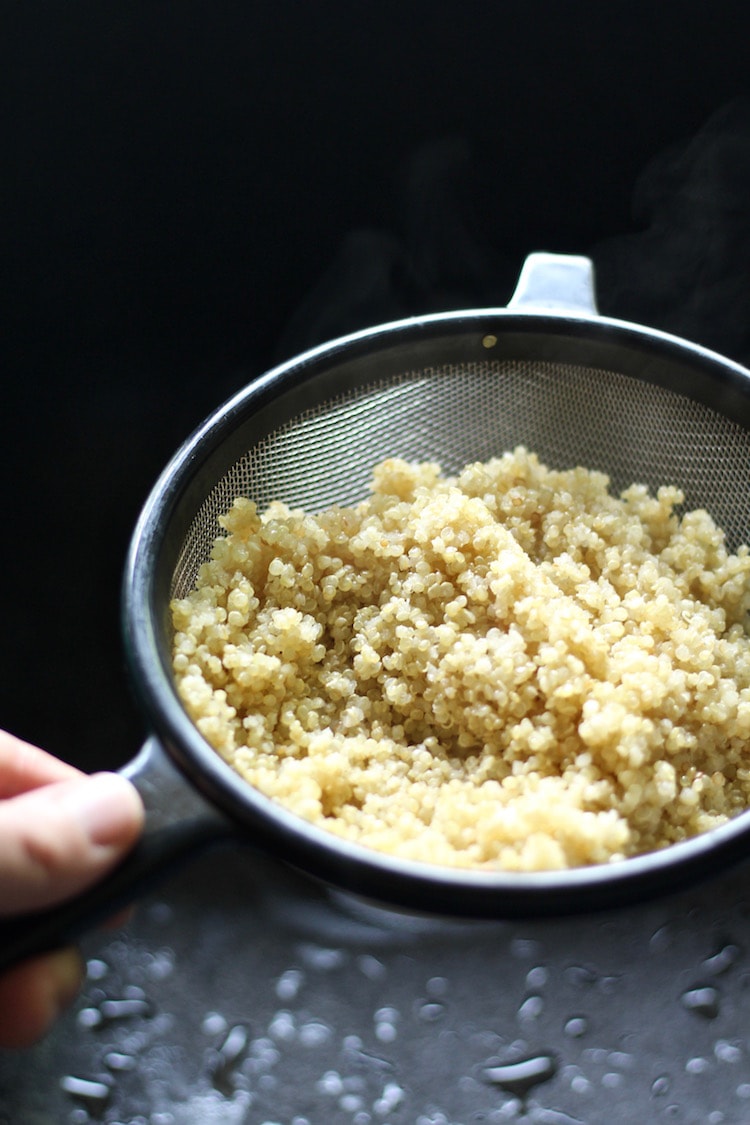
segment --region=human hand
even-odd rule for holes
[[[9,916],[52,906],[81,891],[105,875],[133,847],[143,826],[143,807],[134,786],[118,774],[103,773],[91,776],[0,730],[0,915]],[[84,974],[81,959],[76,949],[64,949],[28,959],[0,977],[0,1047],[26,1047],[41,1037],[76,997]]]

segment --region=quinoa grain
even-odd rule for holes
[[[455,478],[442,478],[438,464],[386,460],[374,469],[371,497],[352,508],[333,508],[315,516],[274,503],[261,515],[248,499],[238,499],[220,522],[224,530],[189,596],[173,602],[174,672],[182,700],[204,737],[249,783],[301,816],[355,842],[401,856],[438,864],[531,871],[607,862],[665,846],[719,825],[750,805],[750,641],[745,628],[750,599],[750,555],[747,546],[730,555],[720,531],[704,510],[677,516],[680,490],[663,486],[653,495],[637,484],[612,497],[606,475],[584,469],[552,471],[521,447],[487,463],[469,465]]]

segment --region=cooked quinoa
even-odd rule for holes
[[[655,496],[638,484],[613,497],[606,475],[582,468],[552,471],[522,447],[444,478],[437,464],[388,459],[374,469],[371,496],[357,505],[308,514],[273,502],[262,515],[248,499],[236,499],[190,596],[173,602],[174,670],[181,698],[203,736],[248,782],[295,813],[347,839],[388,853],[437,864],[532,871],[607,862],[663,847],[718,825],[750,805],[750,640],[745,628],[750,599],[750,552],[728,553],[722,532],[703,509],[677,516],[683,497],[676,487],[660,487]]]

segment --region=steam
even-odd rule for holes
[[[494,250],[472,207],[472,192],[478,178],[467,144],[455,138],[445,138],[420,148],[404,166],[399,177],[400,213],[397,217],[398,233],[376,229],[358,229],[346,235],[334,260],[291,317],[279,343],[279,358],[285,358],[316,344],[354,330],[408,316],[450,309],[504,305],[514,284],[517,261]]]
[[[750,99],[742,98],[725,105],[692,137],[666,150],[645,168],[635,183],[632,206],[634,230],[607,238],[592,247],[575,248],[593,258],[596,269],[598,301],[601,312],[684,336],[750,366]],[[424,146],[406,163],[399,178],[401,203],[395,231],[362,228],[348,233],[332,263],[290,319],[277,349],[281,359],[349,331],[410,315],[450,309],[504,305],[512,291],[520,264],[518,256],[494,245],[475,210],[481,178],[465,142],[450,137]],[[529,245],[527,251],[556,249],[555,245]],[[509,228],[509,241],[517,242],[517,230]]]
[[[688,142],[671,147],[646,167],[635,186],[633,202],[634,220],[641,230],[604,241],[591,252],[596,268],[601,312],[657,327],[702,344],[750,366],[750,99],[741,98],[721,108]]]
[[[375,229],[354,230],[347,235],[334,261],[293,314],[286,327],[277,350],[279,359],[284,359],[325,341],[364,327],[397,319],[408,314],[408,298],[405,288],[403,247],[395,236]]]

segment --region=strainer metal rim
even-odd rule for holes
[[[432,912],[488,916],[555,913],[612,905],[683,885],[716,869],[717,865],[750,853],[750,811],[702,835],[650,853],[607,864],[556,871],[521,873],[444,867],[393,857],[346,841],[295,816],[242,780],[203,739],[181,705],[157,635],[157,620],[165,608],[156,589],[156,567],[177,500],[238,421],[273,398],[281,384],[304,383],[334,361],[338,364],[375,346],[394,345],[447,329],[508,338],[510,333],[545,335],[606,349],[628,348],[648,360],[673,360],[694,373],[698,392],[702,380],[720,377],[726,388],[745,402],[750,430],[750,371],[714,351],[665,332],[587,312],[492,308],[461,310],[407,318],[372,327],[326,342],[282,363],[253,380],[212,413],[180,447],[161,474],[143,508],[133,534],[125,568],[122,609],[126,657],[135,694],[169,756],[207,800],[250,831],[259,844],[307,872],[366,897]]]

